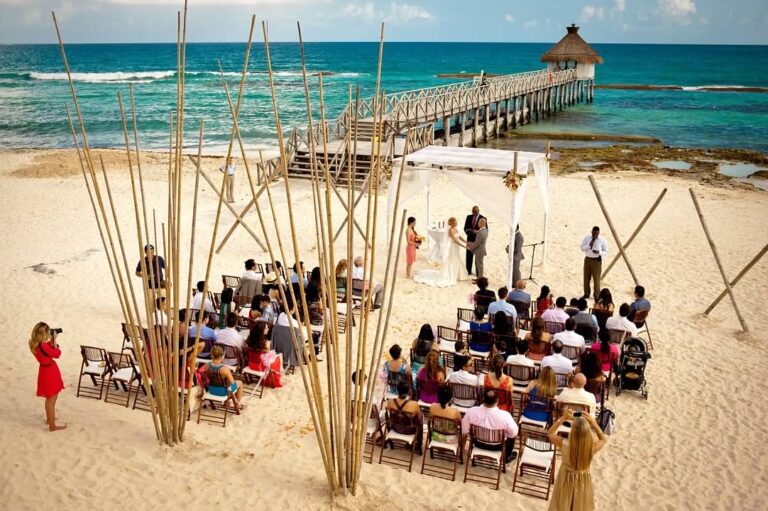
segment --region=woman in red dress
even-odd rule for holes
[[[275,351],[270,349],[270,343],[266,336],[267,321],[257,321],[251,331],[247,340],[249,368],[255,371],[264,372],[268,366],[271,370],[265,381],[265,385],[274,388],[281,388],[282,359]]]
[[[416,259],[416,251],[419,244],[419,239],[420,239],[415,231],[415,225],[416,221],[415,217],[409,217],[407,221],[408,227],[406,232],[407,236],[406,259],[406,270],[407,278],[412,278],[412,267]]]
[[[45,405],[46,421],[51,432],[65,429],[67,425],[57,425],[55,419],[55,404],[59,393],[64,387],[60,371],[55,359],[61,357],[61,351],[56,343],[56,336],[45,322],[39,322],[34,326],[29,342],[29,348],[39,363],[39,368],[37,384],[37,396],[45,398]]]

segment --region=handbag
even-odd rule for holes
[[[614,411],[613,413],[611,409],[603,408],[600,413],[598,418],[598,422],[601,429],[606,435],[611,435],[616,429],[616,421]]]

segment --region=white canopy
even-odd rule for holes
[[[524,178],[515,192],[502,184],[503,175],[514,168],[517,156],[517,174],[524,177],[534,174],[540,191],[544,208],[544,258],[546,254],[547,221],[549,210],[548,190],[549,176],[549,162],[546,154],[492,149],[434,146],[428,146],[406,156],[405,174],[402,178],[399,209],[425,188],[429,188],[429,174],[440,173],[448,177],[454,186],[477,204],[485,214],[508,225],[510,247],[514,247],[515,228],[520,221],[528,180]],[[392,218],[401,164],[397,160],[392,167],[393,173],[388,195],[388,220]],[[512,287],[513,250],[509,249],[507,286]]]

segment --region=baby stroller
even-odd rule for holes
[[[644,374],[648,361],[651,357],[643,340],[635,337],[625,340],[622,346],[621,351],[618,372],[616,395],[618,396],[623,390],[640,392],[643,397],[648,400],[648,393],[646,389],[646,380]]]

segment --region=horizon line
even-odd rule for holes
[[[672,43],[662,42],[589,42],[589,44],[610,45],[635,45],[658,46],[768,46],[768,44],[758,43],[728,43],[708,42],[686,43],[676,42]],[[426,44],[497,44],[501,45],[510,44],[556,44],[556,41],[427,41],[390,40],[383,43]],[[66,42],[65,45],[86,45],[157,44],[171,44],[176,45],[177,41],[142,41],[138,42],[120,41],[110,42]],[[321,41],[303,41],[310,44],[320,43],[329,44],[354,44],[363,43],[378,44],[379,40],[331,41]],[[53,46],[58,46],[58,42],[13,42],[9,43],[0,43],[0,46],[42,46],[46,45]],[[188,41],[187,44],[247,44],[243,41]],[[293,40],[270,41],[270,44],[296,44],[300,42]]]

